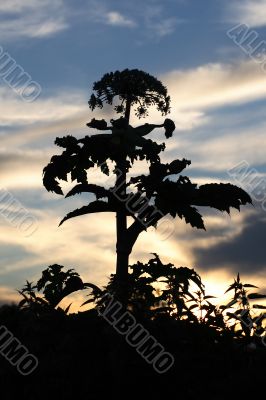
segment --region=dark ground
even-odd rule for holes
[[[159,374],[153,370],[152,366],[146,363],[137,352],[126,343],[125,338],[114,331],[94,310],[67,316],[62,313],[54,312],[37,317],[30,313],[19,311],[16,306],[5,306],[0,309],[0,325],[5,325],[39,360],[39,367],[30,376],[23,376],[6,360],[0,355],[0,378],[1,400],[66,399],[84,398],[89,399],[114,399],[141,398],[202,399],[223,400],[229,398],[242,399],[255,398],[258,393],[262,399],[265,393],[266,351],[265,346],[258,346],[256,350],[250,352],[244,343],[238,343],[229,336],[218,337],[216,331],[203,326],[197,326],[163,317],[155,321],[140,321],[145,327],[176,359],[172,368],[164,374]]]

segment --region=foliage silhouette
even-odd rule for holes
[[[65,197],[85,192],[93,194],[97,199],[87,205],[71,212],[64,217],[60,224],[71,218],[97,212],[114,212],[116,216],[116,229],[117,241],[116,246],[117,258],[115,279],[117,280],[117,296],[123,304],[127,305],[129,288],[128,275],[129,256],[140,233],[157,224],[166,215],[182,218],[193,227],[205,229],[203,218],[196,206],[210,207],[229,213],[232,207],[240,210],[240,206],[251,202],[251,198],[245,191],[231,184],[207,184],[199,186],[191,182],[187,176],[178,175],[192,162],[186,159],[178,160],[165,164],[160,161],[160,153],[165,150],[165,144],[159,144],[144,137],[157,128],[164,127],[166,139],[172,136],[175,128],[174,122],[168,118],[161,124],[157,125],[148,123],[135,127],[129,125],[131,108],[135,109],[135,113],[139,118],[147,116],[149,106],[156,106],[163,116],[170,112],[170,98],[165,87],[160,81],[143,71],[127,70],[105,74],[102,79],[94,84],[89,106],[93,111],[96,107],[103,108],[104,104],[114,105],[115,112],[123,115],[117,119],[111,119],[109,127],[106,121],[93,119],[86,125],[90,128],[102,131],[111,131],[111,134],[104,133],[85,136],[82,140],[71,136],[56,139],[55,144],[64,149],[61,155],[54,155],[44,170],[43,182],[46,189],[61,195],[63,194],[59,181],[67,181],[69,177],[78,183]],[[96,166],[108,176],[112,172],[117,176],[114,187],[108,188],[88,183],[87,171]],[[127,180],[127,173],[136,160],[146,160],[149,164],[149,175],[140,175]],[[128,226],[127,217],[133,217],[134,221]]]
[[[257,288],[253,285],[241,283],[239,273],[233,283],[225,292],[235,291],[232,299],[225,305],[214,305],[209,301],[215,297],[205,293],[205,287],[199,275],[194,269],[186,267],[176,267],[171,263],[163,264],[158,255],[153,253],[154,257],[149,260],[146,264],[139,262],[129,266],[128,307],[138,320],[155,320],[163,316],[183,323],[188,322],[194,325],[203,325],[215,331],[218,338],[229,334],[236,339],[252,339],[256,342],[260,341],[266,333],[264,322],[266,318],[265,311],[257,314],[255,310],[265,310],[266,306],[258,304],[251,305],[250,301],[266,298],[266,295],[257,293],[248,293],[249,288]],[[89,297],[80,307],[92,303],[96,308],[108,292],[114,296],[117,292],[117,282],[112,274],[106,287],[102,289],[92,283],[84,283],[78,273],[71,269],[63,272],[63,266],[53,265],[43,271],[42,276],[35,285],[27,281],[25,287],[18,292],[23,296],[23,300],[18,304],[20,308],[29,310],[37,315],[54,310],[56,306],[57,310],[66,314],[70,311],[70,304],[64,311],[58,305],[64,297],[78,290],[90,290]]]
[[[84,283],[77,272],[75,272],[73,268],[66,271],[67,272],[61,270],[65,267],[55,264],[50,266],[42,272],[42,276],[38,281],[36,285],[27,281],[25,286],[20,290],[18,291],[23,297],[19,304],[19,308],[25,308],[33,310],[37,312],[57,307],[63,298],[76,291],[89,288],[89,287],[93,290],[98,289],[95,285],[88,283]],[[64,310],[65,314],[69,311],[71,304]],[[43,292],[43,296],[39,295]]]
[[[260,299],[265,299],[266,295],[257,293],[249,293],[250,288],[258,288],[252,284],[246,283],[247,284],[242,283],[240,279],[239,273],[233,284],[230,285],[226,292],[234,291],[234,295],[229,303],[220,307],[222,310],[229,309],[231,310],[227,312],[228,321],[232,320],[236,322],[232,325],[232,329],[235,331],[236,335],[244,335],[248,338],[252,337],[259,340],[265,335],[265,328],[263,325],[266,316],[265,312],[261,312],[258,316],[254,311],[254,309],[262,310],[266,309],[266,305],[254,304],[252,306],[250,301]]]
[[[53,307],[57,300],[61,297],[67,282],[72,278],[81,277],[73,270],[64,270],[60,265],[49,266],[43,273],[41,278],[35,285],[28,282],[22,294],[24,303],[21,307],[11,306],[0,307],[0,321],[12,331],[39,358],[41,368],[22,384],[29,400],[37,397],[41,389],[43,398],[47,398],[51,393],[59,398],[71,399],[75,396],[99,399],[108,397],[120,398],[130,391],[131,395],[160,398],[178,393],[184,398],[217,399],[226,398],[228,392],[244,398],[248,394],[254,394],[254,387],[260,387],[265,373],[266,348],[262,341],[266,333],[263,325],[266,315],[261,313],[256,321],[253,316],[253,327],[249,334],[243,329],[237,329],[244,313],[237,313],[238,309],[251,311],[250,301],[266,298],[261,294],[248,292],[254,285],[241,283],[239,275],[225,293],[234,291],[233,300],[225,306],[215,306],[210,302],[213,297],[206,294],[203,282],[194,269],[163,263],[155,252],[152,258],[145,264],[138,262],[130,266],[128,307],[138,322],[170,351],[176,361],[172,369],[163,376],[156,373],[124,340],[94,309],[69,315],[59,307]],[[101,289],[92,284],[83,284],[85,290],[91,289],[88,302],[98,305],[106,292],[116,293],[117,282],[112,274],[107,287]],[[19,398],[22,385],[1,384],[3,398]],[[0,365],[3,382],[15,382],[18,378],[13,373],[13,369],[3,365],[4,359],[0,357]],[[255,304],[254,309],[264,309],[263,305]],[[238,323],[231,325],[231,316]],[[24,301],[26,293],[30,303]],[[123,360],[119,359],[119,354],[123,354]],[[177,376],[179,380],[177,390],[176,383]],[[74,285],[74,289],[82,286]],[[233,305],[237,309],[232,312]]]

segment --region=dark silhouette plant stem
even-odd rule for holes
[[[127,212],[126,207],[124,203],[120,203],[120,206],[116,213],[116,234],[117,234],[116,251],[117,254],[116,265],[117,296],[123,305],[127,306],[128,292],[128,277],[129,255],[131,251],[128,245],[128,241],[126,240],[127,234]],[[115,186],[115,190],[118,190],[126,196],[126,161],[127,155],[123,152],[121,155],[121,159],[117,162],[116,166],[117,172],[117,177]],[[125,116],[126,122],[126,128],[128,128],[129,124],[130,117],[131,101],[129,97],[126,102]]]

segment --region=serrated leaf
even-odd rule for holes
[[[204,224],[203,220],[201,215],[196,208],[192,207],[190,207],[185,210],[187,211],[183,211],[183,213],[186,223],[190,224],[192,227],[196,227],[198,229],[202,229],[206,230]]]
[[[60,226],[67,220],[75,217],[92,213],[103,212],[110,212],[115,211],[108,203],[101,201],[94,201],[89,204],[89,205],[81,207],[80,209],[77,209],[67,214],[61,221],[59,225]]]
[[[184,170],[187,166],[191,164],[191,161],[184,159],[180,160],[173,160],[168,166],[169,172],[172,174],[178,174]]]
[[[221,211],[225,211],[230,214],[230,207],[235,208],[239,210],[241,205],[252,204],[251,197],[242,189],[234,185],[227,183],[228,184],[220,183],[218,184],[206,184],[199,187],[198,191],[195,195],[195,202],[192,204],[204,206],[209,206],[217,209]]]
[[[74,195],[79,194],[86,192],[89,192],[95,194],[97,199],[105,197],[109,197],[111,192],[103,187],[93,184],[79,184],[77,185],[67,193],[66,198]]]

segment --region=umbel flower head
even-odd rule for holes
[[[135,105],[135,113],[139,118],[147,116],[149,107],[155,105],[160,112],[164,115],[168,114],[170,110],[170,96],[168,96],[167,89],[158,79],[143,71],[136,69],[131,70],[125,69],[126,70],[107,73],[105,74],[100,81],[95,82],[93,86],[95,93],[92,94],[88,103],[91,109],[93,110],[97,107],[102,108],[104,103],[112,105],[115,97],[117,96],[120,101],[120,104],[116,105],[115,109],[117,113],[124,113],[126,108],[126,103],[130,102],[131,107]]]

